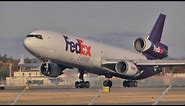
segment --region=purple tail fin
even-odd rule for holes
[[[148,37],[148,40],[150,40],[152,44],[150,47],[150,48],[143,52],[143,53],[147,58],[152,60],[155,59],[162,59],[168,56],[168,46],[160,42],[161,40],[163,29],[166,16],[165,14],[160,14],[150,34]]]
[[[161,14],[160,14],[151,32],[148,39],[151,41],[151,42],[156,43],[160,42],[162,33],[165,20],[166,16],[167,15]]]

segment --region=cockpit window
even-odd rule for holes
[[[42,36],[43,35],[39,35],[35,34],[37,35],[30,34],[25,37],[35,37],[39,39],[43,39]]]

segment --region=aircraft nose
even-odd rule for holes
[[[25,47],[25,48],[29,49],[31,45],[31,39],[27,38],[25,38],[23,44]]]

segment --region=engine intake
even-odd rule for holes
[[[165,45],[161,43],[154,43],[149,40],[145,38],[137,38],[133,43],[135,50],[141,53],[143,53],[149,55],[154,58],[156,59],[160,59],[164,58],[168,56],[168,47]]]
[[[137,66],[133,63],[128,61],[123,61],[125,60],[119,62],[115,65],[115,69],[117,73],[128,76],[133,76],[137,74],[138,72],[138,70]]]
[[[56,77],[62,74],[63,72],[61,71],[63,71],[57,64],[53,63],[43,63],[40,68],[41,73],[46,76],[51,77]]]
[[[151,41],[147,40],[149,39],[143,38],[137,38],[134,42],[134,46],[136,51],[141,52],[143,52],[147,50],[151,47],[152,44]]]

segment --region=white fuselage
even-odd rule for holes
[[[83,38],[71,36],[66,34],[62,34],[54,32],[43,30],[39,30],[31,33],[32,34],[37,34],[42,35],[42,39],[38,39],[33,37],[29,37],[25,38],[24,43],[25,48],[32,54],[37,57],[46,59],[50,60],[59,64],[62,64],[68,66],[85,69],[90,72],[93,73],[98,73],[99,69],[101,70],[101,63],[106,59],[134,60],[138,60],[147,59],[144,55],[137,53],[132,52],[124,49],[115,47],[97,42],[88,40]],[[80,45],[77,39],[82,42],[81,43]],[[65,39],[64,35],[68,37]]]

